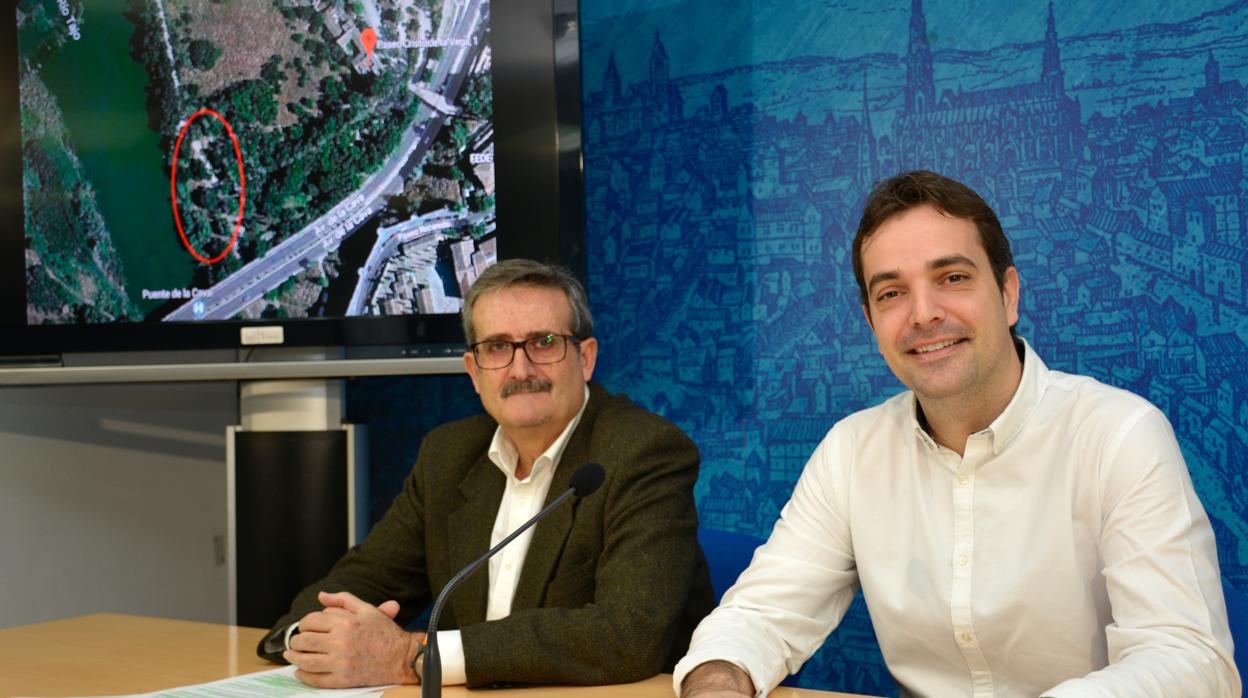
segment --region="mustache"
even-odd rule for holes
[[[518,393],[537,392],[549,392],[553,386],[550,380],[539,378],[532,379],[518,380],[508,382],[502,387],[501,396],[505,398]]]

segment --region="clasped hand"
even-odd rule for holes
[[[417,679],[408,664],[423,638],[423,633],[407,633],[394,622],[399,610],[399,603],[393,600],[374,606],[347,592],[332,593],[320,592],[317,600],[325,606],[324,610],[308,614],[299,621],[299,632],[290,639],[290,649],[282,653],[285,659],[297,667],[296,676],[300,681],[317,688],[341,688],[409,683],[415,683]]]
[[[711,661],[699,665],[685,677],[680,694],[681,698],[753,698],[755,691],[752,680],[746,672],[733,664],[723,661]]]

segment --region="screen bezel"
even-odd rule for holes
[[[576,0],[494,0],[491,4],[491,41],[495,126],[496,197],[499,259],[522,257],[563,263],[584,279],[584,213],[580,142],[580,77],[578,16]],[[18,109],[16,21],[0,22],[0,161],[9,164],[0,168],[0,333],[0,356],[9,360],[72,353],[127,352],[244,348],[242,328],[281,326],[284,347],[345,347],[348,358],[358,351],[370,358],[444,354],[462,350],[463,338],[459,314],[176,322],[146,322],[82,325],[27,325],[22,194],[20,115]]]

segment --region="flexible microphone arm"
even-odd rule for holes
[[[585,497],[597,490],[604,480],[604,471],[601,465],[587,462],[572,475],[570,488],[533,517],[515,530],[479,558],[461,570],[443,587],[432,608],[425,638],[425,648],[421,680],[422,688],[422,698],[441,698],[441,664],[437,641],[437,627],[441,612],[451,592],[462,580],[476,570],[485,562],[522,533],[527,530],[568,499],[574,497]]]

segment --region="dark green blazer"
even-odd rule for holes
[[[508,618],[485,622],[489,571],[483,565],[451,593],[438,627],[461,630],[468,687],[504,682],[590,684],[631,682],[671,669],[684,653],[695,625],[714,607],[708,571],[696,538],[698,522],[693,493],[700,459],[695,445],[676,425],[590,383],[590,400],[556,470],[547,502],[567,490],[572,473],[585,462],[598,462],[605,468],[605,483],[594,495],[561,506],[536,525]],[[392,598],[402,605],[397,621],[403,626],[419,615],[454,574],[488,549],[491,531],[504,490],[505,477],[486,455],[497,424],[484,414],[444,425],[429,433],[400,495],[363,543],[351,549],[322,580],[302,591],[275,631],[320,608],[316,592],[347,590],[375,605]]]

